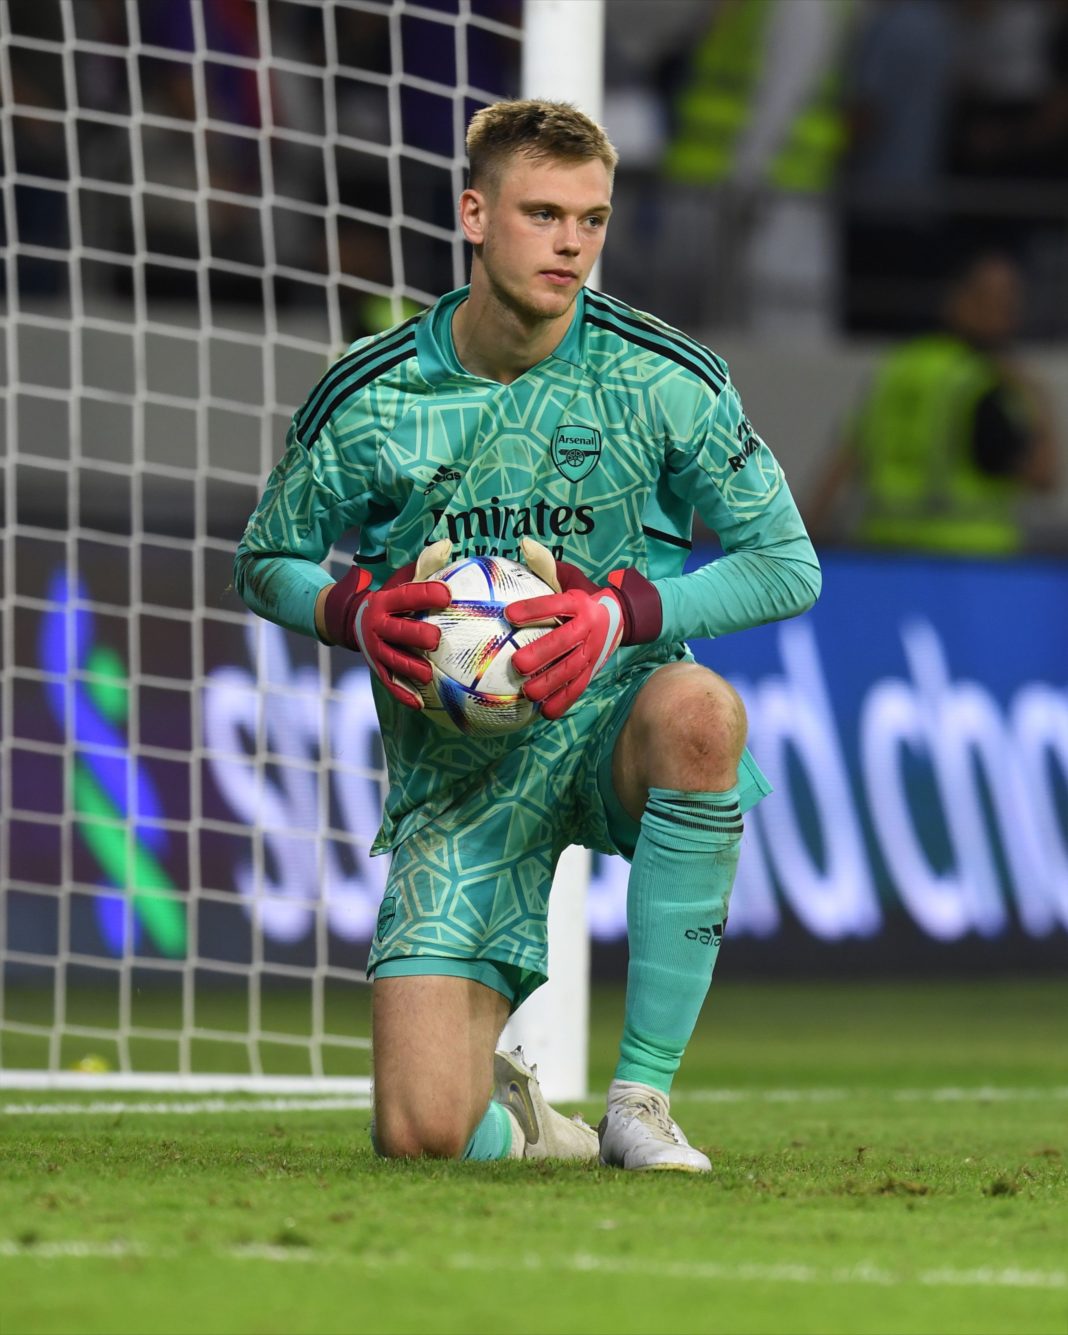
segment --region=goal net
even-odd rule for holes
[[[251,618],[229,588],[233,550],[297,406],[329,360],[355,338],[386,326],[465,278],[453,217],[463,173],[463,127],[476,106],[519,91],[522,15],[517,0],[228,0],[87,4],[64,0],[6,0],[0,7],[0,151],[3,157],[4,453],[2,772],[4,810],[0,915],[0,1080],[124,1080],[129,1085],[305,1082],[366,1091],[369,1069],[364,965],[386,865],[367,856],[382,801],[381,753],[363,664]]]

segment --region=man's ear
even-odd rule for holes
[[[480,246],[484,240],[486,199],[482,192],[468,187],[462,193],[459,199],[459,220],[466,240],[473,246]]]

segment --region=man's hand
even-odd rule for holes
[[[572,564],[556,561],[544,547],[528,538],[521,543],[525,564],[556,591],[552,594],[508,604],[504,612],[513,625],[522,626],[562,624],[516,652],[512,660],[516,670],[528,678],[522,690],[529,699],[540,703],[544,717],[556,720],[570,708],[620,644],[648,643],[658,636],[663,622],[660,598],[653,584],[633,568],[611,572],[608,588],[600,588]]]
[[[452,601],[448,585],[431,577],[446,564],[451,553],[451,543],[444,539],[421,552],[418,561],[398,570],[378,591],[370,592],[371,574],[355,565],[346,576],[327,590],[322,605],[322,629],[326,640],[362,652],[368,663],[393,697],[408,708],[423,709],[416,684],[428,685],[433,672],[423,653],[438,648],[440,628],[411,617],[412,612],[441,611]]]

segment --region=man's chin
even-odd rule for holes
[[[525,323],[552,321],[568,315],[582,286],[577,283],[566,289],[552,290],[512,287],[494,283],[493,287],[497,300],[516,317]]]
[[[521,303],[528,315],[544,320],[558,319],[570,311],[580,290],[580,285],[576,284],[565,290],[544,292],[532,294]]]

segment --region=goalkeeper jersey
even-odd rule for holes
[[[469,291],[464,287],[391,330],[355,344],[324,376],[292,419],[284,455],[274,469],[237,550],[234,586],[253,611],[292,629],[314,636],[314,599],[331,578],[321,564],[339,536],[359,530],[357,561],[382,582],[434,541],[449,538],[454,556],[491,554],[518,559],[521,538],[532,537],[603,585],[612,570],[633,565],[655,583],[664,607],[660,646],[727,633],[799,613],[816,600],[820,582],[819,565],[777,460],[749,422],[723,360],[688,336],[606,295],[587,290],[579,294],[569,329],[553,353],[507,385],[473,375],[458,362],[451,337],[452,316]],[[552,724],[540,719],[524,731],[494,738],[457,738],[396,703],[375,680],[375,692],[391,784],[378,849],[390,846],[439,812],[499,756]],[[695,511],[718,536],[724,555],[684,575]],[[649,646],[620,649],[588,690],[611,690],[614,674]]]

